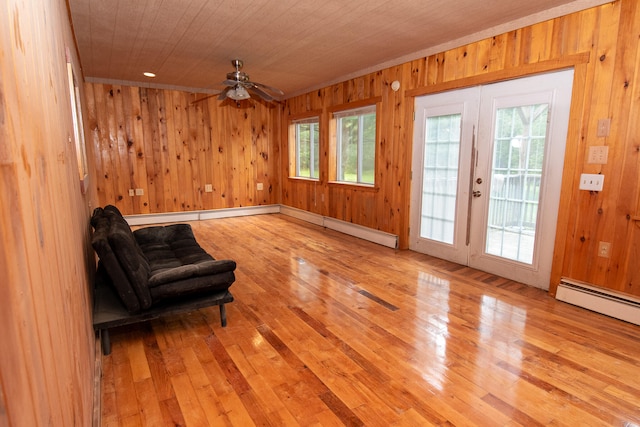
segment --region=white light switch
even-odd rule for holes
[[[604,179],[604,175],[596,174],[581,174],[580,183],[579,187],[581,190],[596,191],[602,191]]]
[[[597,136],[600,137],[605,137],[609,136],[610,132],[610,127],[611,121],[609,118],[606,118],[598,120],[597,131]]]

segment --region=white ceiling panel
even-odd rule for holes
[[[68,0],[84,75],[89,81],[126,82],[143,86],[172,87],[195,91],[210,92],[222,89],[221,83],[233,69],[230,61],[236,57],[244,61],[244,71],[255,81],[285,90],[285,98],[333,83],[512,29],[605,3],[601,0],[395,0],[277,0]],[[143,76],[144,71],[152,71],[158,76],[151,80]]]

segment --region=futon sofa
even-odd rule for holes
[[[232,260],[216,260],[198,244],[189,223],[147,227],[132,231],[129,225],[115,206],[109,205],[102,208],[95,208],[91,218],[91,224],[93,228],[92,245],[99,258],[94,299],[94,328],[103,333],[103,352],[109,354],[108,328],[147,320],[168,314],[188,311],[210,305],[220,305],[222,327],[227,325],[224,304],[234,300],[228,289],[235,281],[236,263]]]

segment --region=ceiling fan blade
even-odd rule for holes
[[[260,88],[268,91],[281,96],[285,93],[281,90],[280,89],[265,85],[261,83],[251,82],[254,86],[260,87]]]
[[[219,100],[223,100],[227,98],[228,94],[228,92],[234,87],[232,86],[228,86],[222,91],[220,93],[217,99]]]
[[[254,83],[249,83],[244,86],[250,91],[250,92],[255,94],[266,101],[271,101],[275,98],[260,88]]]
[[[235,72],[227,73],[227,79],[222,82],[226,87],[219,95],[218,100],[222,100],[229,98],[238,101],[250,98],[252,94],[268,102],[276,100],[274,96],[283,96],[284,92],[277,88],[258,83],[251,82],[248,74],[240,71],[243,65],[242,60],[234,59],[231,64],[236,68]]]
[[[218,95],[218,93],[214,93],[216,94],[210,94],[201,98],[199,98],[191,102],[191,105],[193,105],[202,101],[204,101],[210,98]]]

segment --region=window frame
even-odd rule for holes
[[[289,118],[288,133],[289,157],[289,178],[302,180],[319,181],[322,175],[321,148],[322,144],[322,116],[321,111],[312,111],[301,115],[292,116]],[[310,162],[315,161],[313,151],[310,146],[310,154],[309,158],[310,166],[309,176],[300,176],[300,151],[299,129],[298,125],[303,124],[312,124],[316,124],[318,129],[318,140],[316,141],[318,148],[318,177],[314,177],[314,164]]]
[[[81,191],[84,195],[88,188],[88,172],[85,135],[84,130],[84,126],[82,112],[82,98],[80,89],[73,65],[69,48],[65,46],[65,56],[67,68],[67,76],[69,88],[69,99],[72,116],[73,132],[73,140],[75,148],[77,165]],[[71,142],[71,136],[69,136],[69,142]]]
[[[379,117],[381,109],[381,97],[377,97],[333,107],[327,110],[330,116],[329,137],[329,151],[330,155],[329,170],[329,184],[355,186],[365,189],[377,189],[378,182],[377,179],[379,152],[380,128],[380,122]],[[358,146],[358,177],[356,182],[350,181],[339,180],[341,164],[341,157],[338,151],[342,143],[340,133],[338,130],[339,122],[342,118],[360,115],[359,120],[362,120],[365,114],[369,114],[371,112],[375,112],[375,130],[373,176],[373,183],[361,182],[361,176],[362,160],[361,151],[363,139],[359,137]]]

